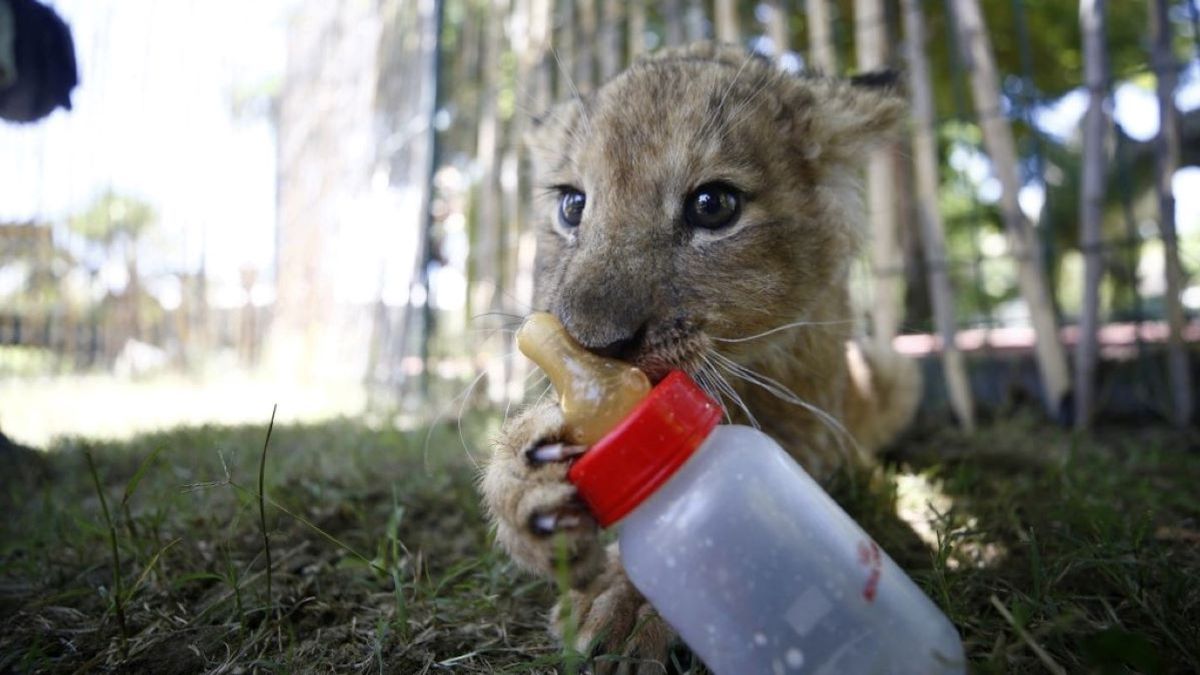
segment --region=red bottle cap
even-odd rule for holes
[[[606,527],[620,520],[670,478],[704,440],[719,421],[721,410],[683,371],[673,371],[655,387],[622,422],[588,450],[569,470],[568,477],[601,526]]]

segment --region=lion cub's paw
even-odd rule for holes
[[[645,599],[628,580],[616,559],[616,550],[614,545],[608,552],[609,562],[606,571],[585,589],[570,592],[569,597],[555,605],[551,615],[551,631],[561,640],[572,639],[572,648],[591,657],[591,671],[597,674],[661,674],[666,672],[665,664],[675,637],[673,630],[663,621]]]
[[[605,556],[598,538],[599,528],[566,477],[569,461],[583,452],[585,448],[562,443],[562,413],[556,404],[544,403],[529,408],[505,424],[484,472],[482,486],[485,502],[497,528],[497,541],[515,560],[534,571],[547,575],[554,573],[560,560],[566,561],[572,587],[583,587],[603,570]]]

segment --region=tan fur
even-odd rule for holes
[[[701,44],[645,59],[585,99],[561,105],[540,122],[530,140],[538,182],[546,188],[536,204],[539,240],[535,274],[537,308],[555,312],[579,342],[595,349],[637,334],[641,343],[630,359],[655,379],[676,368],[687,370],[717,398],[732,389],[761,426],[816,477],[827,477],[848,461],[864,462],[911,418],[920,387],[916,369],[894,355],[847,348],[852,329],[847,280],[862,228],[858,162],[867,148],[899,125],[906,105],[894,95],[836,80],[791,76],[737,49]],[[527,449],[558,440],[562,419],[552,402],[528,409],[505,425],[482,479],[483,497],[497,528],[497,541],[523,566],[543,575],[553,575],[558,545],[569,555],[573,613],[583,627],[577,647],[600,635],[603,651],[661,660],[669,634],[660,621],[629,635],[650,610],[624,577],[614,552],[602,549],[597,529],[565,480],[565,463],[534,464],[526,456]],[[718,180],[734,185],[747,195],[739,220],[725,231],[692,231],[682,220],[683,201],[698,186]],[[558,225],[556,186],[570,186],[588,195],[582,223],[571,231]],[[722,358],[778,383],[786,394],[737,378],[715,363]],[[530,525],[537,519],[558,523],[554,537],[539,535]],[[733,422],[748,423],[747,414],[727,396],[724,401]],[[812,409],[823,411],[848,429],[853,439]]]

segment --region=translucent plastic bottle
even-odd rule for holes
[[[630,580],[709,668],[720,675],[763,673],[817,673],[934,675],[966,672],[960,637],[945,616],[855,522],[770,437],[745,426],[717,426],[720,410],[685,374],[676,371],[662,381],[571,467],[568,476],[603,527],[618,525],[621,559]],[[577,383],[572,391],[590,391],[591,401],[623,400]],[[548,353],[525,344],[521,348],[541,365]],[[586,377],[573,367],[571,377]],[[554,382],[561,392],[567,383]]]

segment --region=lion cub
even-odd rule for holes
[[[683,369],[725,405],[734,422],[758,424],[816,477],[827,476],[848,461],[859,461],[900,429],[913,413],[920,384],[914,367],[889,354],[868,354],[847,345],[852,327],[846,280],[862,227],[858,163],[869,146],[894,131],[905,114],[905,102],[885,89],[830,79],[789,75],[738,49],[700,44],[644,59],[588,97],[559,106],[537,125],[530,139],[542,195],[537,206],[536,307],[555,313],[577,341],[595,352],[632,362],[656,381],[673,369]],[[673,635],[623,575],[615,551],[600,542],[598,529],[565,477],[569,461],[587,449],[560,443],[561,413],[553,402],[530,407],[505,425],[482,477],[482,490],[501,545],[522,567],[551,576],[565,549],[571,586],[570,617],[557,608],[550,623],[559,636],[568,617],[577,625],[575,646],[662,662]]]

